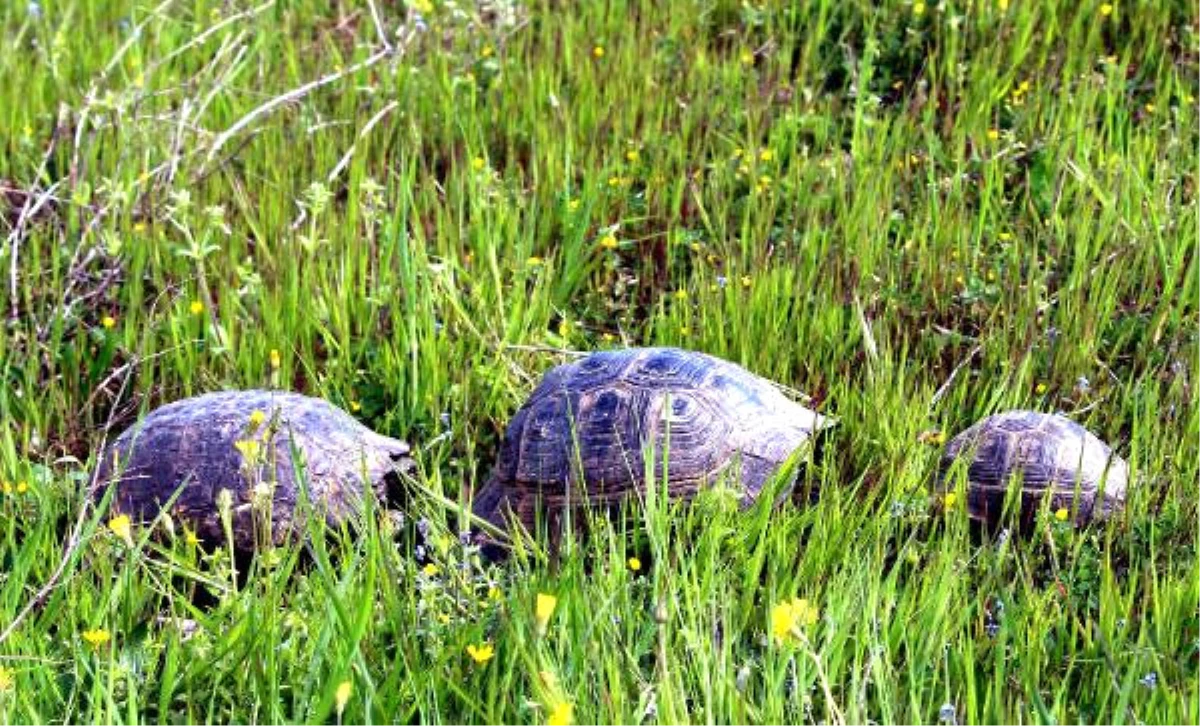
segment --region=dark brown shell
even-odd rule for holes
[[[1027,522],[1041,505],[1043,497],[1050,496],[1050,509],[1068,508],[1080,523],[1107,517],[1123,508],[1129,476],[1128,465],[1097,437],[1067,417],[1022,410],[1014,410],[986,417],[961,433],[948,443],[942,459],[943,478],[949,471],[951,464],[961,456],[970,456],[968,471],[968,511],[972,518],[994,524],[1000,518],[1008,487],[1015,477],[1021,481],[1021,517]]]
[[[297,394],[262,390],[216,392],[167,404],[155,410],[115,439],[106,449],[98,465],[96,498],[103,496],[109,486],[115,486],[113,513],[124,513],[141,521],[151,521],[178,491],[169,513],[207,541],[224,541],[217,495],[228,489],[232,499],[232,526],[236,548],[247,550],[254,548],[255,494],[258,486],[258,511],[265,513],[269,502],[272,540],[278,545],[304,525],[294,521],[298,503],[306,501],[334,527],[361,507],[365,480],[381,495],[386,476],[410,465],[408,444],[374,433],[344,411],[323,400]],[[296,468],[304,471],[308,496],[303,496],[297,485]],[[250,420],[255,411],[262,412],[263,422],[256,427]],[[293,463],[292,449],[300,454],[299,461]]]
[[[670,495],[688,498],[736,464],[745,502],[753,501],[772,474],[817,431],[832,422],[787,398],[772,383],[734,364],[700,353],[668,348],[647,348],[600,352],[550,370],[508,427],[495,469],[475,498],[475,514],[502,527],[509,511],[530,528],[540,506],[552,511],[586,502],[613,505],[631,493],[645,491],[647,446],[653,452],[652,477],[661,478],[666,458],[665,486]]]

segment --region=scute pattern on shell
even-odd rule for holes
[[[501,527],[510,512],[530,528],[540,507],[553,511],[586,503],[614,505],[630,494],[643,489],[648,465],[656,478],[661,477],[666,457],[666,489],[673,496],[688,498],[734,465],[739,466],[744,502],[753,501],[772,474],[817,431],[832,421],[790,400],[766,380],[734,364],[705,354],[666,347],[602,351],[550,370],[508,426],[494,471],[475,497],[475,514]],[[645,454],[648,448],[655,453],[648,463]]]
[[[255,546],[253,503],[255,484],[266,483],[271,496],[272,538],[277,545],[290,538],[303,523],[293,522],[298,504],[306,499],[334,527],[361,507],[365,480],[381,494],[386,475],[410,466],[408,444],[373,432],[344,411],[323,400],[286,392],[251,390],[212,393],[177,401],[156,409],[111,442],[98,463],[96,498],[102,497],[109,486],[116,486],[112,510],[148,522],[179,491],[169,512],[206,540],[218,542],[224,539],[217,501],[221,489],[232,492],[232,526],[236,548],[248,551]],[[252,468],[236,444],[246,440],[259,441],[258,465]],[[299,466],[305,473],[309,490],[305,498],[298,489],[292,449],[300,454]],[[255,428],[250,421],[254,411],[264,413],[263,423]]]
[[[995,523],[1001,515],[1007,489],[1015,477],[1020,477],[1022,519],[1028,519],[1036,512],[1044,496],[1050,496],[1050,509],[1067,508],[1074,512],[1078,522],[1107,517],[1123,508],[1129,476],[1128,465],[1103,442],[1080,425],[1063,416],[1015,409],[986,417],[961,433],[948,443],[941,462],[943,478],[960,456],[969,456],[968,477],[968,512],[974,519]]]

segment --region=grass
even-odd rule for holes
[[[570,702],[575,722],[1196,722],[1198,718],[1197,451],[1197,15],[1189,4],[1168,2],[731,2],[376,2],[386,53],[369,2],[7,2],[0,11],[0,160],[4,329],[0,337],[0,630],[0,717],[6,722],[354,721],[541,722]],[[222,387],[272,386],[329,397],[375,428],[416,444],[422,485],[454,499],[488,474],[504,424],[562,351],[648,344],[682,345],[724,357],[806,393],[841,424],[801,477],[822,494],[816,503],[738,513],[714,495],[683,511],[651,500],[628,529],[602,528],[554,562],[530,555],[498,567],[474,566],[435,497],[416,496],[397,531],[388,521],[263,555],[240,580],[229,557],[135,527],[129,545],[83,504],[83,486],[100,444],[155,404]],[[1030,537],[972,534],[961,509],[930,508],[938,449],[918,441],[925,430],[959,431],[983,415],[1013,406],[1066,412],[1115,446],[1139,477],[1122,518],[1080,531],[1046,517]],[[820,610],[802,639],[770,640],[771,609],[800,596]],[[558,597],[544,629],[534,614],[537,592]],[[424,559],[413,557],[414,521],[432,529]],[[488,642],[496,654],[481,665],[466,650]],[[64,556],[66,536],[81,516],[81,542]],[[280,97],[324,77],[310,93]]]

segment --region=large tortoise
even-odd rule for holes
[[[630,496],[645,494],[647,445],[654,453],[649,475],[673,497],[687,498],[729,474],[746,504],[755,500],[774,473],[819,430],[831,424],[831,420],[788,399],[773,384],[739,366],[705,354],[670,348],[636,348],[595,353],[550,370],[507,428],[497,462],[489,478],[474,496],[474,514],[501,528],[512,515],[531,531],[540,510],[557,517],[565,508],[588,503],[612,508]]]
[[[1048,495],[1051,511],[1066,508],[1079,523],[1106,518],[1123,508],[1129,476],[1128,465],[1103,442],[1080,425],[1061,415],[1024,410],[1013,410],[986,417],[964,431],[949,442],[942,457],[941,467],[943,479],[952,471],[952,464],[961,457],[969,457],[968,469],[967,507],[970,518],[990,524],[999,522],[1009,485],[1016,480],[1020,482],[1020,519],[1028,523]]]
[[[219,542],[225,540],[219,505],[222,490],[229,490],[234,547],[247,552],[262,544],[255,530],[255,510],[270,514],[270,538],[274,544],[282,543],[304,527],[296,511],[305,501],[331,525],[338,525],[360,509],[364,493],[372,490],[383,498],[392,475],[411,467],[408,444],[373,432],[344,411],[323,400],[292,393],[258,390],[209,393],[163,405],[119,436],[106,449],[98,465],[96,497],[101,497],[114,485],[113,512],[144,521],[152,520],[178,492],[168,512],[206,541]],[[298,484],[307,483],[306,497]],[[301,454],[294,463],[292,451]]]

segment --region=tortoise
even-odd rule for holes
[[[97,468],[95,494],[98,499],[114,486],[113,512],[149,522],[170,502],[170,514],[187,524],[205,542],[225,541],[219,501],[223,489],[231,493],[233,542],[237,550],[249,551],[264,543],[255,530],[254,503],[270,515],[270,540],[280,545],[303,527],[296,509],[306,500],[335,527],[359,510],[368,487],[383,499],[394,475],[412,467],[409,444],[375,433],[341,409],[323,400],[293,393],[263,390],[240,390],[204,394],[161,406],[124,432],[106,448]],[[292,450],[300,454],[298,463],[293,461]],[[305,482],[307,495],[303,497],[300,482]]]
[[[941,475],[944,482],[953,463],[961,457],[969,457],[967,499],[968,514],[973,520],[994,525],[1000,520],[1008,486],[1016,478],[1020,483],[1020,519],[1029,522],[1045,497],[1049,496],[1051,509],[1067,508],[1079,524],[1109,517],[1123,508],[1129,476],[1128,464],[1112,452],[1110,447],[1086,429],[1063,415],[1024,410],[1012,410],[991,415],[979,421],[952,439],[947,445],[941,460]]]
[[[474,515],[502,529],[511,516],[531,530],[541,509],[556,518],[567,508],[587,504],[615,508],[629,497],[645,493],[647,468],[672,497],[687,499],[729,474],[744,506],[754,502],[780,467],[834,421],[788,399],[772,383],[737,365],[706,354],[674,348],[634,348],[592,353],[577,361],[551,368],[507,428],[497,461],[487,481],[474,493]],[[647,445],[654,461],[646,462]]]

